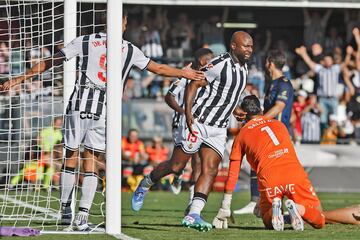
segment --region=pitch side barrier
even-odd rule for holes
[[[298,157],[304,167],[349,167],[360,168],[360,146],[356,145],[311,145],[303,144],[296,147]]]
[[[360,166],[360,145],[310,145],[304,144],[296,147],[297,155],[306,170],[313,185],[318,192],[360,192],[359,184],[360,180],[359,168]]]

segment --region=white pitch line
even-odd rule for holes
[[[19,205],[23,207],[32,209],[38,212],[40,212],[45,213],[45,214],[50,216],[56,219],[60,219],[60,214],[53,212],[48,209],[41,207],[30,204],[27,203],[20,200],[15,199],[9,196],[0,195],[0,199],[1,199],[12,202],[13,203]]]
[[[133,238],[124,234],[118,234],[120,235],[114,234],[116,235],[111,235],[118,239],[125,240],[138,240],[140,239]]]

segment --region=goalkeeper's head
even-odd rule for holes
[[[254,95],[248,95],[250,96],[246,96],[243,100],[240,107],[246,114],[246,120],[248,121],[255,117],[261,115],[259,116],[263,115],[262,109],[261,108],[259,99]]]

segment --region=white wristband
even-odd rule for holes
[[[230,209],[232,197],[232,194],[229,194],[225,193],[224,196],[222,203],[222,208],[225,209]]]

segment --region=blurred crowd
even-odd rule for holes
[[[17,39],[16,33],[11,41],[11,46],[9,46],[9,41],[0,41],[0,80],[3,81],[7,79],[9,75],[14,76],[24,73],[28,69],[35,65],[41,59],[49,57],[52,55],[52,51],[58,51],[64,45],[60,44],[55,46],[49,45],[46,46],[34,40],[29,39],[23,42]],[[52,71],[46,72],[39,77],[35,77],[30,81],[18,86],[14,87],[11,92],[4,93],[14,96],[14,95],[19,95],[25,97],[31,96],[34,99],[40,96],[62,96],[63,92],[63,83],[62,78],[63,72],[61,67],[57,67]]]
[[[303,35],[302,46],[294,45],[288,38],[276,35],[271,30],[255,29],[248,29],[254,40],[254,50],[252,59],[249,63],[248,90],[263,99],[271,82],[266,73],[264,65],[267,53],[270,49],[278,49],[287,56],[287,63],[284,67],[283,71],[287,78],[292,81],[296,94],[292,117],[293,136],[294,142],[319,143],[330,144],[360,142],[360,64],[358,59],[360,42],[357,27],[360,27],[360,11],[352,10],[346,10],[342,13],[343,19],[337,19],[337,25],[330,21],[334,13],[331,9],[325,10],[311,10],[303,9]],[[182,67],[192,61],[193,52],[200,47],[208,47],[217,55],[227,50],[228,40],[223,24],[229,19],[229,8],[223,8],[220,14],[209,13],[206,17],[200,15],[195,17],[180,11],[173,14],[163,7],[132,6],[129,10],[128,26],[124,38],[130,41],[140,48],[146,55],[157,61],[172,64],[178,67]],[[23,44],[13,39],[11,48],[6,41],[0,42],[0,78],[4,78],[10,74],[14,75],[24,72],[26,68],[35,64],[40,58],[47,57],[59,49],[62,45],[38,47],[37,42],[30,39]],[[147,72],[134,69],[130,72],[123,101],[139,98],[151,98],[162,101],[174,79],[160,77]],[[35,98],[40,95],[62,95],[62,70],[57,68],[51,73],[43,74],[41,82],[36,79],[14,89],[15,94],[31,96]]]
[[[330,18],[333,13],[331,9],[320,11],[303,9],[303,46],[294,46],[286,39],[274,39],[271,31],[265,31],[249,30],[254,40],[254,53],[249,65],[248,85],[247,90],[263,99],[271,81],[268,77],[264,66],[267,53],[270,49],[278,49],[287,56],[287,63],[284,67],[283,71],[286,77],[292,81],[296,94],[291,121],[292,122],[293,138],[295,142],[332,144],[341,143],[360,143],[360,82],[359,77],[360,65],[357,57],[360,44],[357,39],[358,31],[356,27],[360,27],[360,12],[353,10],[344,10],[344,26],[346,26],[346,34],[340,34],[339,28],[328,24]],[[199,47],[209,47],[216,55],[226,51],[227,47],[224,38],[224,31],[223,24],[228,14],[225,8],[222,16],[210,15],[206,21],[189,20],[188,16],[181,12],[176,16],[171,16],[176,21],[170,21],[166,10],[159,8],[144,11],[141,23],[137,18],[129,18],[129,24],[125,37],[139,47],[147,55],[156,60],[174,64],[180,67],[191,61],[192,52]],[[155,76],[147,73],[141,73],[135,69],[130,74],[124,97],[125,101],[136,98],[150,97],[160,100],[165,96],[171,83],[174,79]],[[309,65],[304,59],[305,53],[315,65]]]

